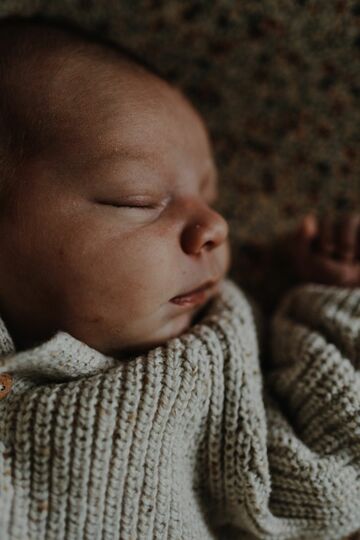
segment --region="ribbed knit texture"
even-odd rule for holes
[[[264,358],[264,372],[260,370],[259,351],[261,320],[244,294],[232,280],[226,278],[201,320],[182,335],[142,355],[122,361],[103,355],[63,331],[35,348],[17,354],[5,326],[0,323],[0,371],[13,373],[14,385],[7,397],[0,401],[0,540],[151,540],[156,539],[188,540],[244,538],[283,539],[338,539],[360,528],[360,379],[357,365],[360,360],[360,289],[343,289],[312,284],[293,289],[283,300],[271,323],[272,360]]]

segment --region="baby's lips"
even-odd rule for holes
[[[218,286],[219,280],[210,280],[200,287],[182,295],[177,296],[171,299],[170,301],[175,304],[182,306],[194,305],[203,303],[207,300],[218,291]]]

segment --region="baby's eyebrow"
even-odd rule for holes
[[[146,152],[140,149],[124,148],[114,148],[109,151],[97,154],[86,161],[86,166],[93,167],[99,164],[110,161],[115,161],[121,159],[125,159],[131,161],[138,161],[140,160],[149,163],[154,161],[154,154],[150,152]],[[218,181],[218,172],[215,164],[212,160],[209,168],[208,168],[206,173],[202,175],[201,188],[203,188],[208,184],[213,183],[215,187],[217,187]]]
[[[91,164],[95,164],[99,162],[106,161],[111,161],[121,159],[127,159],[130,161],[149,161],[154,158],[155,154],[152,152],[146,152],[142,150],[130,148],[113,148],[112,150],[93,156],[90,160]],[[209,179],[213,180],[215,184],[218,182],[218,174],[217,169],[214,163],[215,162],[211,162],[209,169],[203,180],[202,185],[205,185],[209,180]]]
[[[147,161],[154,155],[137,149],[124,148],[126,149],[114,148],[105,152],[99,153],[87,160],[86,164],[94,165],[99,162],[116,160],[121,159],[136,160],[140,160]]]

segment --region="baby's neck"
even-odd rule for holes
[[[47,330],[45,333],[43,330],[39,331],[30,331],[21,327],[17,325],[11,320],[5,316],[1,312],[1,316],[15,346],[15,350],[18,352],[33,348],[42,343],[46,341],[52,337],[56,331],[52,330],[53,331]]]

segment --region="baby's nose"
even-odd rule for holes
[[[227,222],[219,213],[210,208],[207,214],[203,219],[193,219],[184,229],[182,237],[182,246],[184,251],[189,254],[195,254],[199,253],[203,250],[209,251],[219,246],[225,242],[228,237],[229,231],[229,227]]]

